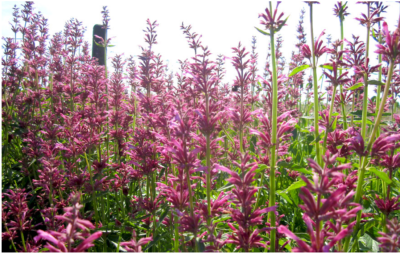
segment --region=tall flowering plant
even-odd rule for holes
[[[278,14],[278,10],[279,2],[274,10],[272,7],[272,3],[270,1],[269,8],[265,9],[265,13],[258,15],[264,19],[260,23],[265,26],[266,31],[261,30],[257,28],[262,34],[270,36],[271,53],[272,61],[272,92],[271,123],[272,129],[271,133],[272,141],[271,139],[270,162],[270,176],[269,174],[270,182],[270,189],[269,206],[272,207],[275,203],[275,176],[276,156],[277,134],[277,119],[278,97],[278,82],[276,61],[275,46],[275,33],[279,32],[285,24],[287,20],[282,19],[283,13]],[[271,250],[275,249],[275,244],[276,232],[274,229],[271,233],[270,244]],[[275,224],[276,218],[274,213],[270,213],[271,224]]]

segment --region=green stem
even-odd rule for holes
[[[273,73],[272,80],[272,118],[271,123],[272,127],[271,140],[272,144],[270,152],[271,152],[270,165],[270,173],[269,177],[270,181],[269,206],[270,207],[275,206],[275,170],[276,156],[277,134],[277,116],[278,94],[277,76],[276,61],[275,47],[274,34],[274,30],[271,26],[270,33],[271,56],[272,60],[272,69]],[[276,247],[275,245],[276,241],[276,229],[272,229],[270,235],[270,252],[276,252]],[[275,228],[276,222],[276,217],[274,212],[269,212],[268,215],[271,221],[271,226]],[[272,3],[270,0],[269,4],[271,13],[272,11]]]
[[[333,92],[330,106],[328,120],[328,125],[326,129],[324,138],[323,147],[323,153],[324,155],[326,151],[327,141],[327,137],[330,130],[329,127],[330,123],[331,125],[331,120],[333,112],[334,103],[334,99],[336,95],[336,91],[337,87],[335,84],[333,87]]]
[[[380,102],[381,91],[381,87],[380,84],[377,88],[376,104],[376,108],[375,113],[377,114],[379,110]],[[379,69],[378,81],[381,82],[382,80],[382,66],[380,66]],[[383,43],[382,42],[382,36],[380,32],[379,34],[379,44]],[[380,64],[382,61],[382,56],[380,53],[378,57]],[[379,137],[379,128],[377,134]]]
[[[364,140],[366,139],[366,127],[368,108],[368,74],[364,74],[364,89],[363,106],[362,117],[361,134]]]
[[[312,68],[313,72],[313,76],[314,96],[314,132],[316,152],[317,161],[319,165],[322,165],[322,157],[321,157],[319,141],[320,140],[319,133],[318,119],[319,103],[318,96],[317,73],[316,62],[314,37],[313,28],[313,8],[312,4],[313,3],[309,4],[310,8],[310,22],[311,30],[312,58],[313,64]]]
[[[22,229],[20,232],[21,236],[21,238],[23,246],[25,252],[27,252],[27,250],[24,237]]]
[[[377,131],[379,128],[386,101],[390,87],[390,85],[394,68],[394,61],[395,60],[391,59],[389,65],[389,69],[384,92],[377,117],[367,146],[367,151],[370,150],[375,139]],[[364,184],[365,169],[367,165],[367,157],[364,157],[360,163],[360,169],[358,177],[357,185],[354,202],[359,204],[361,199],[363,189],[362,185]],[[354,231],[358,230],[361,218],[362,211],[360,210],[357,215],[357,220],[356,225]],[[350,237],[348,237],[345,244],[345,251],[347,251]]]
[[[99,219],[97,209],[97,205],[96,194],[94,186],[93,177],[91,169],[91,165],[90,165],[87,157],[86,152],[84,153],[87,166],[89,171],[90,179],[90,183],[92,187],[93,195],[92,193],[92,198],[94,206],[95,216],[96,223],[100,222],[99,221]]]
[[[175,216],[174,229],[175,235],[174,248],[175,252],[179,252],[179,239],[180,235],[179,237],[178,222],[178,216]]]
[[[15,252],[18,252],[14,243],[13,239],[11,238],[10,237],[11,243]],[[9,233],[9,232],[8,228],[6,224],[4,224],[5,226],[6,231]]]
[[[372,131],[369,142],[368,143],[367,150],[370,150],[374,141],[375,141],[377,131],[378,131],[386,102],[391,83],[391,81],[394,69],[394,59],[391,59],[389,64],[389,68],[384,92],[380,106],[379,111],[377,115],[373,130]]]
[[[368,109],[368,74],[366,74],[368,73],[364,74],[364,97],[363,106],[362,119],[361,134],[365,141],[366,137],[366,125]],[[365,67],[368,68],[368,63],[369,51],[370,31],[370,24],[367,24],[367,33],[366,44]],[[368,19],[370,16],[370,3],[368,3]]]
[[[208,132],[206,135],[206,164],[207,168],[206,183],[207,183],[206,187],[207,193],[206,191],[207,199],[207,210],[209,218],[207,220],[207,224],[211,226],[211,161],[210,142],[210,135]],[[206,109],[206,113],[207,121],[209,121],[209,100],[208,93],[206,93],[205,96]]]
[[[356,90],[353,94],[352,101],[351,111],[353,112],[354,110],[356,98],[356,93],[357,95]],[[354,126],[354,115],[351,115],[351,123],[350,123],[353,128]]]
[[[104,47],[104,58],[105,74],[105,78],[108,79],[107,62],[107,46],[108,46],[105,42]],[[108,84],[106,84],[106,108],[108,112],[109,110],[109,103],[108,88]],[[107,133],[106,141],[107,159],[109,158],[109,133]],[[106,43],[107,39],[107,27],[105,30],[105,38],[104,40]],[[106,131],[109,131],[109,123],[107,119],[106,127]]]
[[[191,185],[190,179],[189,170],[190,169],[186,168],[186,174],[188,187],[189,193],[189,201],[190,207],[189,205],[190,211],[190,215],[194,218],[194,216],[193,199]],[[195,252],[199,252],[197,242],[197,232],[194,232],[195,248]]]
[[[344,85],[340,84],[340,93],[341,103],[343,118],[343,127],[345,131],[347,128],[347,123],[346,110],[344,100],[343,102],[344,97],[342,97],[343,91],[343,86]],[[342,43],[344,39],[344,26],[343,22],[344,20],[344,16],[342,15],[340,15],[340,21],[341,35],[341,39]],[[342,74],[342,68],[340,68],[339,72],[341,76]],[[343,42],[341,45],[341,51],[343,51]],[[344,59],[343,58],[343,56],[341,56],[340,60]]]

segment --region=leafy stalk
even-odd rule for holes
[[[386,101],[391,84],[392,77],[394,68],[394,60],[390,60],[387,79],[386,81],[384,93],[382,99],[380,106],[372,132],[367,146],[366,151],[370,151],[375,140],[377,132],[379,128]],[[361,166],[359,172],[357,185],[354,203],[360,203],[363,191],[363,187],[365,174],[365,170],[367,166],[368,162],[368,157],[363,157],[360,162]],[[360,210],[357,215],[357,221],[353,233],[357,233],[360,225],[362,211]],[[348,237],[345,243],[345,247],[344,251],[347,251],[349,246],[350,237]]]
[[[341,37],[341,41],[345,40],[344,39],[344,6],[342,6],[342,10],[339,16],[340,22]],[[341,102],[341,103],[343,118],[343,127],[345,131],[347,128],[347,121],[345,104],[343,100]],[[340,94],[344,93],[343,92],[343,86],[344,85],[340,84]],[[340,75],[338,76],[342,75],[342,68],[340,68],[339,71]],[[340,47],[341,47],[341,51],[343,51],[343,42]],[[344,59],[342,55],[340,60]],[[341,99],[343,99],[342,95],[341,98]],[[346,3],[347,5],[347,2]],[[330,114],[331,116],[331,113]]]
[[[310,8],[310,25],[311,29],[312,61],[313,78],[314,94],[314,135],[315,139],[316,155],[318,164],[322,165],[322,157],[321,157],[319,141],[320,140],[319,133],[318,117],[319,105],[318,95],[317,72],[315,49],[313,27],[313,8],[312,4],[313,3],[309,4]]]
[[[272,67],[272,73],[273,71],[272,80],[272,119],[271,123],[272,127],[272,131],[271,135],[272,139],[271,141],[272,143],[270,152],[271,156],[270,163],[270,172],[269,176],[270,182],[269,207],[275,206],[275,169],[276,161],[277,129],[277,120],[278,90],[277,79],[276,58],[275,49],[274,34],[275,32],[273,27],[271,25],[270,32],[270,43],[271,47]],[[272,229],[270,235],[270,251],[275,252],[276,233],[276,229]],[[276,218],[274,211],[268,214],[270,217],[272,226],[275,226]],[[272,16],[272,2],[270,0],[269,4],[271,13]]]
[[[378,85],[377,89],[376,104],[376,108],[375,113],[378,114],[379,109],[380,105],[381,87],[381,85]],[[378,79],[379,82],[382,82],[382,66],[379,66],[379,70]],[[382,35],[383,34],[379,33],[379,37],[378,42],[380,45],[382,42]],[[382,56],[380,53],[378,56],[379,64],[381,64],[382,60]],[[379,136],[379,128],[377,131],[377,136]],[[380,26],[380,21],[379,23],[379,28]]]

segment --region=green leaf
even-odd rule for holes
[[[369,125],[374,125],[374,124],[371,120],[367,119],[366,124]],[[363,120],[355,120],[352,122],[356,123],[360,123],[361,125],[362,121]]]
[[[110,244],[113,244],[117,250],[118,246],[119,247],[119,252],[127,252],[124,248],[120,247],[119,246],[119,244],[107,238],[108,241],[112,243]]]
[[[368,84],[373,85],[384,86],[385,84],[384,83],[377,80],[368,80]]]
[[[312,174],[312,172],[304,168],[305,166],[300,165],[296,164],[292,164],[282,161],[283,162],[279,162],[278,165],[279,167],[286,168],[296,171],[306,174]]]
[[[168,214],[169,210],[169,206],[167,206],[167,207],[163,213],[161,215],[158,222],[157,223],[156,228],[158,228],[158,227],[162,222],[164,219]]]
[[[339,12],[339,16],[342,16],[344,14],[345,8],[347,4],[347,2],[345,2],[342,6]],[[345,18],[345,16],[343,16],[342,19],[343,21]]]
[[[371,167],[371,168],[366,169],[373,173],[386,183],[391,185],[392,181],[388,176],[386,173],[379,171],[375,168]]]
[[[216,190],[219,192],[229,189],[233,187],[234,187],[234,185],[230,183],[227,183],[227,184]]]
[[[150,248],[158,242],[168,231],[165,232],[161,234],[156,236],[157,237],[152,239],[154,240],[152,241],[148,244],[146,246],[143,250],[144,251],[148,250]]]
[[[267,165],[263,164],[259,164],[257,169],[254,171],[257,173],[261,172],[267,169],[269,167]]]
[[[163,167],[161,171],[159,177],[159,181],[160,179],[160,177],[161,179],[164,174],[166,169],[166,168],[167,167]]]
[[[312,67],[311,66],[306,64],[307,65],[302,65],[297,67],[292,70],[293,71],[289,74],[289,78],[290,77],[294,75],[307,69],[308,68]]]
[[[330,65],[320,65],[319,67],[330,70],[333,70],[333,67]]]
[[[349,113],[352,115],[361,117],[362,115],[362,110],[358,110],[354,112]],[[368,117],[373,116],[374,116],[374,117],[378,115],[375,113],[369,113],[368,111],[367,115]],[[390,116],[393,114],[389,113],[382,113],[382,116]]]
[[[280,31],[281,29],[286,23],[289,17],[289,15],[283,22],[274,32],[275,33]]]
[[[364,251],[373,252],[378,252],[379,250],[379,243],[375,240],[371,238],[372,237],[367,234],[365,234],[359,238],[360,250],[364,252]]]
[[[314,119],[314,116],[302,116],[299,118],[310,119]]]
[[[107,45],[107,47],[115,47],[115,45]]]
[[[151,216],[151,214],[147,214],[149,215],[146,215],[134,218],[134,220],[142,220],[147,218]]]
[[[227,220],[231,218],[230,215],[225,214],[221,216],[220,217],[220,218],[216,220],[213,221],[213,224]]]
[[[330,65],[326,64],[324,65],[320,65],[319,67],[330,70],[333,70],[333,67]],[[337,68],[337,70],[344,70],[347,68]]]
[[[300,199],[298,194],[297,191],[290,191],[289,193],[291,197],[291,198],[296,206],[298,206]]]
[[[342,157],[338,157],[337,156],[336,161],[343,163],[347,162],[346,161],[346,158]]]
[[[335,117],[334,121],[332,125],[332,131],[334,131],[336,129],[338,117]]]
[[[280,190],[276,191],[276,193],[277,194],[283,197],[288,203],[293,204],[293,203],[290,199],[288,195],[284,192]]]
[[[359,230],[354,231],[353,235],[351,239],[349,247],[347,252],[350,252],[353,247],[354,242],[357,241],[356,239],[359,231],[364,228],[365,225],[371,222],[375,222],[375,220],[374,219],[370,219],[363,223],[361,223],[358,229]],[[366,251],[368,251],[367,249]]]
[[[309,175],[314,174],[312,172],[304,168],[291,168],[291,170],[297,171],[302,173],[305,174],[311,174]]]
[[[197,238],[196,241],[196,242],[198,246],[199,252],[203,252],[205,251],[205,247],[204,243],[201,238]]]
[[[94,42],[97,46],[105,48],[104,47],[104,45],[97,43],[94,39]]]
[[[184,241],[185,243],[190,241],[193,240],[194,236],[193,233],[183,233]]]
[[[306,183],[304,181],[300,180],[301,181],[297,181],[291,184],[285,191],[288,192],[294,190],[295,190],[304,186],[306,186]]]
[[[358,83],[348,88],[345,89],[347,90],[355,90],[363,86],[363,83],[359,82],[361,83]]]
[[[270,36],[270,34],[256,27],[255,27],[258,31],[264,35]]]

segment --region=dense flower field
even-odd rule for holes
[[[160,54],[156,52],[158,22],[147,20],[141,52],[138,58],[117,55],[112,57],[110,66],[102,66],[91,56],[89,43],[82,40],[85,30],[82,23],[74,19],[67,22],[63,32],[49,35],[47,18],[35,10],[33,2],[27,2],[21,6],[15,6],[11,24],[14,38],[3,38],[2,81],[2,251],[50,251],[54,252],[109,251],[243,251],[400,251],[400,174],[400,116],[397,112],[400,89],[400,24],[386,24],[385,19],[386,2],[361,2],[358,6],[364,13],[357,18],[368,37],[343,38],[343,28],[349,8],[343,1],[331,5],[342,32],[341,40],[327,42],[324,32],[317,34],[313,31],[313,9],[316,2],[304,2],[305,10],[300,11],[295,46],[289,63],[282,58],[282,38],[278,35],[289,21],[276,3],[270,3],[259,16],[260,22],[256,28],[270,43],[265,69],[257,69],[258,56],[255,38],[250,50],[238,44],[229,56],[213,55],[193,27],[182,24],[181,29],[193,53],[187,60],[180,61],[180,68],[170,75]],[[103,7],[102,15],[106,38],[97,37],[96,42],[107,56],[107,49],[112,46],[107,34],[111,22],[108,7]],[[234,68],[237,74],[234,83],[225,83],[225,68]],[[368,86],[376,87],[375,94],[368,94]],[[304,22],[310,22],[311,31],[304,30]],[[323,76],[317,75],[317,68],[323,68]],[[370,59],[378,59],[379,65],[371,64]],[[377,47],[370,46],[372,40],[378,41]]]

